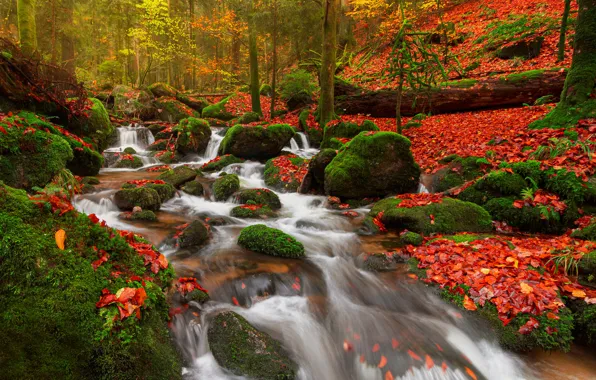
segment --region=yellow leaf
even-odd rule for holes
[[[482,268],[481,271],[483,274],[488,275],[490,272],[490,270],[486,268]]]
[[[64,230],[62,228],[55,233],[55,239],[57,246],[60,250],[64,250],[65,248],[64,241],[65,243],[66,234]]]
[[[572,296],[576,298],[584,298],[586,297],[586,293],[582,290],[578,289],[576,289],[572,291]]]
[[[531,293],[533,292],[533,288],[531,286],[524,282],[521,282],[520,285],[522,293],[527,294]]]

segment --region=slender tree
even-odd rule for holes
[[[19,35],[21,46],[25,53],[30,54],[34,52],[37,48],[36,14],[36,0],[17,0],[17,11]]]
[[[337,28],[337,22],[339,6],[339,0],[327,0],[323,3],[324,9],[323,34],[322,57],[320,76],[320,82],[321,92],[319,104],[319,122],[323,128],[328,122],[332,120],[335,114],[334,109],[334,79],[336,67]]]
[[[558,54],[557,61],[563,61],[565,53],[565,47],[567,27],[571,4],[571,0],[565,0],[563,17],[562,18],[560,31],[560,35],[558,47]]]
[[[251,8],[249,14],[248,26],[249,36],[249,54],[250,76],[250,87],[252,106],[252,111],[262,116],[260,98],[259,75],[258,60],[257,39],[256,32],[256,27],[254,19],[255,7],[255,0],[251,0]]]
[[[62,49],[62,60],[63,66],[69,73],[74,74],[75,72],[75,43],[71,28],[73,22],[74,6],[75,3],[74,0],[64,0],[63,5],[66,27],[62,29],[62,35],[61,39]]]
[[[277,71],[277,41],[278,35],[277,16],[278,18],[277,9],[277,0],[272,0],[273,4],[272,5],[273,31],[272,36],[273,59],[272,66],[271,97],[270,117],[273,119],[275,111],[276,93]]]

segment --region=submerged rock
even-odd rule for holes
[[[323,149],[310,160],[308,167],[308,171],[301,184],[298,190],[299,193],[304,194],[313,191],[318,194],[324,194],[324,177],[326,168],[337,155],[337,151],[333,149]]]
[[[219,155],[231,154],[237,157],[248,159],[269,159],[278,156],[285,147],[295,135],[295,131],[291,126],[284,124],[278,125],[271,125],[265,128],[258,126],[245,126],[237,125],[229,129],[221,143],[219,150]]]
[[[184,192],[190,195],[198,196],[202,196],[204,193],[203,184],[195,179],[184,184],[181,189]]]
[[[243,247],[250,250],[272,256],[276,256],[288,258],[299,258],[305,256],[304,247],[301,243],[291,236],[281,231],[262,224],[248,226],[242,230],[238,239],[238,244]]]
[[[292,362],[282,345],[267,334],[256,329],[241,316],[231,311],[227,311],[218,314],[210,321],[208,332],[209,346],[218,364],[238,376],[246,376],[256,379],[294,379],[296,375],[296,364]]]
[[[347,199],[359,199],[369,197],[385,196],[391,194],[414,193],[417,189],[421,170],[414,160],[410,148],[411,144],[409,140],[403,136],[392,132],[362,132],[343,148],[325,169],[325,194]]]
[[[202,221],[198,220],[195,220],[186,227],[178,237],[178,243],[180,248],[186,248],[203,245],[209,238],[209,232]]]
[[[160,196],[156,190],[147,188],[136,188],[134,189],[122,189],[116,192],[114,196],[114,202],[119,209],[124,210],[133,210],[135,206],[139,206],[144,210],[159,211],[161,204]]]
[[[196,178],[197,174],[197,171],[193,169],[186,166],[180,166],[169,170],[159,175],[157,179],[162,180],[168,183],[177,188],[179,188],[186,183]]]

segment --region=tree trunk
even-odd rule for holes
[[[19,35],[22,50],[26,54],[32,54],[37,48],[36,14],[36,0],[17,0],[17,11]]]
[[[564,60],[565,50],[565,46],[567,27],[568,19],[570,11],[571,0],[565,0],[564,11],[560,31],[560,35],[558,49],[558,54],[557,61],[559,62]]]
[[[334,109],[334,78],[336,67],[337,20],[339,4],[339,0],[326,0],[324,4],[325,8],[323,27],[323,35],[322,58],[320,78],[321,93],[319,104],[319,122],[323,128],[328,122],[332,120],[335,114]]]
[[[254,11],[255,13],[254,4],[255,0],[252,0],[252,6],[249,18],[249,48],[250,70],[250,86],[252,106],[252,111],[262,116],[262,113],[260,99],[259,76],[258,60],[257,41],[254,19]]]
[[[275,112],[276,91],[277,63],[277,20],[277,0],[273,0],[273,33],[272,40],[273,55],[272,70],[271,93],[271,97],[270,118],[273,119]]]
[[[565,82],[565,72],[545,72],[541,75],[528,77],[524,79],[506,80],[502,78],[493,78],[479,81],[471,88],[444,87],[431,90],[428,96],[418,94],[418,99],[415,98],[415,93],[407,90],[403,92],[403,98],[400,110],[402,116],[412,116],[423,112],[436,114],[471,111],[475,110],[517,107],[527,104],[533,104],[538,98],[548,95],[560,94]],[[384,117],[391,118],[396,117],[396,105],[398,92],[387,90],[368,92],[355,88],[349,90],[344,82],[341,88],[345,95],[337,99],[336,107],[348,115],[367,114],[373,117]]]
[[[67,30],[66,33],[63,29],[61,38],[62,48],[62,64],[65,70],[71,74],[75,74],[75,43],[73,34]],[[64,3],[65,21],[66,28],[71,28],[73,24],[74,6],[74,0],[65,0]]]

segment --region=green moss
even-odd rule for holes
[[[218,313],[214,319],[210,321],[208,332],[209,346],[217,362],[222,366],[236,375],[259,379],[269,379],[290,380],[296,378],[295,365],[290,359],[280,343],[274,340],[268,335],[255,329],[242,316],[230,311]]]
[[[137,153],[135,149],[131,147],[126,147],[128,148],[125,148],[123,152],[124,154],[128,154],[133,155]]]
[[[134,169],[139,168],[143,166],[143,163],[141,159],[137,156],[133,156],[133,159],[131,160],[126,159],[122,159],[116,163],[115,168],[129,168]]]
[[[260,116],[258,113],[254,112],[247,112],[237,119],[237,124],[245,125],[246,124],[250,124],[256,122],[260,120]]]
[[[369,135],[369,132],[362,132],[348,144],[338,154],[325,169],[325,190],[326,194],[349,199],[356,199],[368,197],[385,196],[391,193],[398,194],[417,191],[420,173],[419,166],[415,163],[410,148],[411,144],[409,140],[403,136],[392,132],[378,132]]]
[[[404,234],[400,235],[400,243],[401,243],[405,245],[409,245],[420,246],[423,242],[423,238],[420,234],[413,232],[409,231]]]
[[[558,106],[554,109],[542,119],[534,122],[529,125],[529,129],[534,129],[551,128],[555,129],[575,127],[580,120],[592,118],[596,117],[596,100],[592,99],[585,102],[580,105],[572,106]]]
[[[164,184],[150,184],[152,183],[142,186],[145,188],[152,189],[156,191],[158,193],[161,204],[173,198],[176,193],[176,189],[172,185],[168,183]]]
[[[165,83],[161,82],[151,84],[149,87],[148,85],[148,90],[157,98],[166,96],[167,97],[175,97],[178,91],[171,86]]]
[[[470,234],[464,233],[466,234],[449,235],[445,236],[429,241],[428,245],[429,244],[437,240],[444,239],[453,241],[457,243],[470,243],[478,240],[482,240],[493,237],[495,235],[485,234]]]
[[[204,190],[201,182],[197,181],[198,180],[194,180],[186,183],[181,189],[184,192],[191,195],[198,196],[202,196],[204,192]]]
[[[182,120],[190,117],[199,118],[200,114],[194,110],[183,103],[179,101],[174,98],[166,97],[161,97],[155,100],[155,105],[157,109],[162,111],[159,114],[160,121],[161,120],[168,122],[176,123]]]
[[[277,210],[282,207],[281,202],[279,198],[275,193],[268,189],[263,188],[261,189],[249,189],[240,191],[236,196],[238,202],[244,204],[249,204],[250,202],[254,202],[254,204],[261,204],[269,206],[273,210]]]
[[[84,184],[95,185],[99,185],[100,183],[99,179],[97,177],[89,176],[85,176],[82,181]]]
[[[415,257],[411,257],[407,262],[409,272],[410,272],[416,275],[419,279],[423,279],[427,277],[426,274],[426,269],[422,269],[418,267],[419,263],[419,262]]]
[[[463,80],[451,81],[445,82],[440,84],[441,87],[445,87],[460,88],[465,89],[473,87],[478,83],[478,80],[474,79],[461,79]]]
[[[270,125],[265,128],[261,126],[245,126],[237,125],[229,129],[226,134],[220,145],[218,153],[220,155],[232,154],[233,156],[249,159],[268,159],[279,155],[282,150],[295,134],[294,128],[286,124],[279,124],[275,125]]]
[[[526,72],[516,73],[512,73],[500,79],[510,83],[519,83],[534,79],[537,79],[542,77],[545,71],[546,70],[531,70]]]
[[[282,181],[279,175],[280,169],[275,164],[275,158],[267,161],[265,166],[264,175],[265,184],[270,188],[280,191],[291,192],[296,192],[301,184],[301,180],[295,177],[294,173],[288,173],[289,179],[286,181]],[[291,163],[299,167],[304,165],[305,159],[298,157],[290,158]]]
[[[208,240],[209,236],[209,232],[201,220],[196,220],[191,222],[189,226],[185,228],[178,238],[178,243],[180,248],[187,248],[202,245]]]
[[[135,207],[138,206],[145,210],[159,211],[161,204],[161,200],[159,194],[153,189],[141,187],[142,188],[128,189],[122,189],[116,192],[114,196],[114,202],[116,206],[123,210],[131,210]]]
[[[205,120],[191,117],[181,120],[180,123],[172,130],[177,134],[176,145],[176,150],[186,154],[193,153],[202,154],[207,147],[212,133],[209,123]]]
[[[213,187],[213,191],[214,197],[216,201],[226,201],[229,197],[240,189],[240,184],[239,177],[234,174],[228,174],[219,178],[214,182]]]
[[[401,199],[388,198],[378,202],[369,213],[365,221],[365,225],[374,231],[378,230],[371,220],[383,211],[382,221],[388,228],[405,229],[426,235],[434,233],[477,232],[490,232],[492,228],[492,218],[482,207],[472,203],[449,198],[445,198],[442,203],[434,203],[430,205],[410,208],[400,208]]]
[[[167,151],[155,156],[161,163],[168,164],[178,163],[182,158],[181,154],[177,151],[171,152],[173,151]]]
[[[157,178],[158,180],[162,180],[168,183],[177,188],[179,188],[186,183],[196,178],[197,174],[197,171],[186,166],[180,166],[169,170],[160,174]]]
[[[226,167],[230,165],[239,163],[243,163],[245,160],[234,156],[234,155],[229,154],[227,155],[220,156],[218,161],[210,162],[204,165],[201,170],[205,172],[220,171]]]
[[[98,151],[102,151],[108,147],[111,137],[115,130],[110,121],[108,113],[102,102],[99,100],[94,98],[90,98],[92,105],[91,109],[87,111],[89,117],[87,118],[74,119],[69,122],[68,130],[83,138],[90,138]]]
[[[262,84],[260,88],[259,92],[261,96],[271,96],[272,94],[272,87],[268,84]]]
[[[495,220],[507,222],[508,225],[519,228],[520,230],[530,232],[555,233],[561,233],[566,229],[565,216],[561,217],[557,219],[552,217],[548,219],[543,219],[539,207],[524,207],[520,209],[513,206],[515,198],[510,196],[509,198],[495,198],[488,201],[483,207],[492,215]]]
[[[534,102],[534,106],[539,106],[549,104],[554,102],[555,97],[552,95],[546,95],[539,98]]]
[[[512,14],[506,19],[499,20],[491,23],[487,26],[488,31],[475,41],[476,44],[485,43],[485,49],[489,50],[493,50],[509,42],[520,41],[537,34],[540,29],[553,27],[557,24],[558,20],[546,16],[543,14],[538,13],[530,15],[522,14],[523,15]]]
[[[238,244],[244,248],[257,252],[272,256],[276,256],[288,258],[299,258],[305,256],[304,250],[304,246],[298,241],[291,236],[279,230],[267,227],[266,225],[260,224],[247,227],[242,230],[238,239]]]
[[[327,125],[324,130],[323,139],[321,145],[322,150],[323,148],[332,148],[331,139],[336,138],[354,138],[360,133],[364,131],[379,131],[379,128],[372,122],[366,119],[360,126],[355,123],[347,122],[341,122],[334,125]]]
[[[149,210],[142,210],[144,211],[133,213],[131,214],[130,218],[131,220],[152,221],[157,221],[157,217],[153,211]]]
[[[596,305],[589,305],[582,300],[574,300],[567,303],[573,312],[574,318],[574,335],[579,343],[583,344],[591,348],[596,348]]]
[[[252,219],[261,218],[266,219],[275,216],[275,213],[269,206],[265,205],[265,206],[258,208],[255,210],[250,209],[240,206],[234,207],[231,211],[231,216],[239,218],[254,218]]]
[[[455,154],[446,157],[441,160],[440,163],[445,164],[449,164],[449,170],[444,177],[440,179],[438,184],[435,190],[438,192],[443,192],[452,188],[460,186],[466,182],[477,178],[483,175],[482,164],[479,160],[482,158],[472,156],[463,158]]]
[[[232,120],[235,116],[226,110],[226,105],[233,95],[232,95],[217,103],[206,107],[202,111],[202,118],[211,118],[226,121]]]

